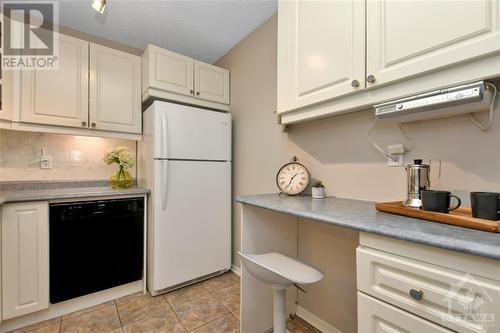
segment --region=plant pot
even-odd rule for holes
[[[109,183],[112,188],[122,189],[129,188],[133,185],[133,179],[129,172],[128,171],[123,169],[124,168],[120,168],[119,170],[112,174],[112,175],[109,179]]]
[[[326,197],[325,188],[323,187],[312,187],[312,198],[319,199],[323,199]]]

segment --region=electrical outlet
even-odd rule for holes
[[[392,154],[391,157],[388,157],[388,164],[386,164],[390,167],[400,167],[404,166],[404,154]]]
[[[40,156],[40,168],[43,169],[51,169],[52,167],[52,159],[51,155],[44,155]]]

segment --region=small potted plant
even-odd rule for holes
[[[321,180],[316,180],[312,186],[312,198],[319,199],[323,199],[326,197],[325,188]]]
[[[133,178],[127,170],[131,167],[135,165],[135,158],[133,154],[128,147],[116,146],[118,147],[114,147],[104,155],[103,160],[108,166],[114,163],[118,164],[119,170],[112,174],[112,175],[109,179],[109,183],[112,188],[130,188],[133,184]]]

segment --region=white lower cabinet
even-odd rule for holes
[[[1,247],[2,253],[2,320],[8,319],[49,308],[49,225],[48,202],[29,202],[27,203],[19,203],[3,204],[2,209],[2,243]]]
[[[357,250],[357,275],[359,332],[449,332],[438,327],[441,326],[452,331],[463,333],[498,333],[500,325],[500,262],[492,260],[378,236],[362,234],[360,238],[360,245]]]
[[[358,304],[358,333],[452,333],[452,331],[390,305],[365,294],[358,292],[357,300]]]

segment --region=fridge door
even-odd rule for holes
[[[211,160],[226,161],[231,160],[231,118],[230,114],[201,109],[193,107],[158,101],[154,101],[153,105],[155,133],[155,158],[181,159],[198,160]]]
[[[154,172],[155,176],[155,182],[153,194],[153,234],[154,242],[152,256],[148,261],[153,263],[153,286],[148,286],[153,293],[217,271],[230,269],[231,262],[231,162],[203,162],[199,161],[155,160]]]

